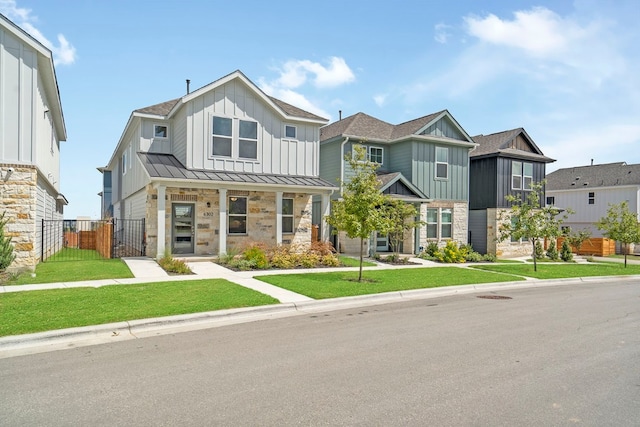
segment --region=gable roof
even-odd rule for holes
[[[321,142],[330,140],[339,137],[350,137],[385,143],[389,143],[411,137],[428,137],[458,143],[467,143],[475,145],[472,139],[466,132],[450,114],[447,110],[442,110],[428,115],[395,125],[386,122],[361,112],[355,114],[325,126],[320,129],[320,138]],[[448,119],[453,125],[464,137],[466,141],[441,136],[427,135],[420,135],[420,133],[439,120],[444,118]]]
[[[598,187],[607,187],[633,185],[640,186],[640,164],[631,164],[629,165],[623,162],[559,169],[547,175],[546,190],[575,190]]]
[[[60,141],[65,141],[67,138],[66,128],[55,69],[52,52],[45,46],[2,14],[0,14],[0,27],[4,28],[15,37],[36,51],[37,55],[38,72],[42,77],[44,90],[48,104],[46,106],[49,110],[56,129],[56,134]]]
[[[484,157],[500,156],[522,158],[547,163],[555,162],[555,160],[545,156],[540,149],[522,127],[510,130],[504,131],[488,135],[478,135],[473,137],[474,141],[479,144],[477,148],[469,154],[471,158],[483,156]],[[518,136],[522,137],[530,147],[531,151],[524,150],[517,148],[515,143]]]
[[[235,79],[240,80],[248,86],[256,95],[287,119],[293,119],[313,122],[320,124],[326,124],[328,120],[324,118],[294,106],[276,98],[266,94],[243,74],[239,69],[231,73],[181,97],[149,106],[134,110],[134,114],[148,114],[162,116],[169,118],[183,105],[191,100],[215,89]]]
[[[380,182],[380,191],[384,193],[394,184],[399,183],[410,192],[414,196],[409,196],[405,194],[388,193],[391,197],[400,199],[406,201],[413,201],[426,202],[430,200],[425,194],[408,180],[404,176],[401,172],[394,172],[390,173],[384,172],[377,173],[377,177]]]
[[[254,173],[219,171],[200,169],[187,169],[175,156],[168,154],[137,152],[138,157],[142,163],[146,172],[152,180],[194,180],[232,184],[249,187],[265,187],[284,186],[288,188],[297,187],[305,191],[336,190],[336,186],[323,179],[315,177]]]

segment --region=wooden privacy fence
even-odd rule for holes
[[[574,247],[572,245],[572,251],[578,255],[597,256],[608,256],[616,253],[616,248],[615,241],[607,238],[590,238],[582,244],[579,251]],[[559,251],[564,241],[563,236],[557,239],[557,247]]]

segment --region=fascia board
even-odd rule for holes
[[[258,188],[262,191],[274,191],[292,192],[297,190],[307,194],[328,194],[337,190],[337,187],[330,186],[324,186],[312,187],[301,185],[276,185],[265,183],[249,183],[222,181],[208,180],[204,181],[200,180],[165,178],[153,178],[152,182],[154,186],[158,185],[175,186],[183,187],[187,185],[191,188],[220,188],[235,189],[239,188],[249,190]]]

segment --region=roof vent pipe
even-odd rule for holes
[[[591,159],[591,166],[593,166],[593,161],[595,160]]]
[[[339,120],[342,120],[342,110],[339,110]]]
[[[188,79],[186,79],[186,90],[187,88],[186,93],[189,94],[190,92],[190,80]]]

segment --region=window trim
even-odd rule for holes
[[[448,174],[449,170],[449,148],[447,147],[435,146],[435,169],[434,173],[435,179],[440,180],[448,180],[449,176]],[[445,172],[445,176],[439,176],[439,165],[445,165],[446,167]],[[443,152],[446,153],[446,161],[443,162],[438,160],[439,156],[438,155],[439,152]]]
[[[209,133],[210,135],[210,157],[233,158],[233,152],[234,154],[233,145],[234,147],[233,139],[234,131],[233,133],[234,126],[234,122],[233,118],[227,116],[219,115],[211,115],[209,122],[210,122],[211,129]],[[214,121],[216,118],[230,120],[231,122],[231,135],[217,134],[214,133]],[[223,154],[214,154],[214,140],[216,137],[226,139],[230,141],[229,155]]]
[[[452,239],[453,237],[453,208],[440,208],[440,214],[439,219],[440,225],[439,229],[440,233],[440,238],[443,239]],[[443,236],[443,227],[446,225],[450,225],[450,236]],[[446,222],[443,220],[445,211],[449,211],[451,218],[450,217],[450,222]]]
[[[169,127],[167,124],[155,123],[153,125],[153,139],[168,139],[169,137]],[[166,136],[157,136],[157,131],[155,129],[159,127],[164,127]]]
[[[588,192],[588,204],[591,205],[595,205],[595,192]]]
[[[247,235],[248,215],[248,196],[233,195],[229,195],[227,198],[228,207],[227,212],[227,235]],[[232,217],[239,217],[244,218],[244,232],[231,232],[231,221]],[[232,202],[238,201],[238,199],[245,199],[245,213],[231,213],[231,206]],[[235,198],[237,200],[231,200]]]
[[[436,207],[427,209],[425,220],[426,234],[426,239],[431,241],[452,240],[454,232],[454,207]],[[429,222],[429,211],[436,211],[436,222]],[[449,225],[451,231],[449,236],[443,236],[443,226]],[[446,211],[450,212],[451,218],[451,222],[443,222],[443,214],[448,212]],[[432,226],[435,225],[436,236],[429,236],[429,226]]]
[[[209,125],[210,127],[208,145],[208,158],[211,159],[219,158],[224,159],[237,159],[241,161],[251,161],[255,162],[259,160],[260,154],[260,124],[257,120],[234,117],[218,114],[209,114]],[[221,133],[214,133],[214,120],[219,119],[229,120],[231,123],[230,135],[226,135]],[[221,139],[228,140],[230,145],[229,154],[214,154],[214,143],[216,138]],[[251,123],[255,124],[255,138],[251,137],[241,137],[240,132],[241,126],[241,122]],[[255,157],[240,156],[241,152],[240,148],[241,143],[251,142],[255,144]]]
[[[384,149],[383,147],[373,146],[368,146],[367,149],[367,160],[373,163],[377,164],[382,165],[384,160]],[[375,161],[371,160],[372,158],[372,150],[375,150],[373,149],[381,151],[380,152],[380,162]]]
[[[128,160],[128,154],[126,149],[125,149],[121,157],[121,164],[122,174],[123,176],[126,175]]]
[[[531,191],[533,188],[533,163],[515,160],[511,160],[511,189],[516,190]],[[515,173],[515,166],[516,164],[520,165],[520,173],[518,174]],[[519,186],[514,186],[514,181],[515,177],[519,179]],[[531,168],[531,174],[529,175],[525,173],[527,166]],[[527,178],[529,179],[527,182]]]
[[[254,120],[248,120],[238,119],[237,121],[238,131],[237,136],[238,158],[240,159],[257,160],[258,156],[258,131],[259,123]],[[241,153],[240,145],[241,147],[241,142],[246,142],[248,141],[255,142],[255,157],[249,157],[241,156],[240,151]],[[240,134],[240,128],[242,122],[255,124],[255,132],[256,130],[255,138],[243,137]],[[233,135],[232,136],[232,154],[233,152]],[[231,133],[233,134],[233,128]]]
[[[284,126],[284,130],[283,134],[284,138],[282,139],[291,140],[297,140],[297,126],[289,124],[285,124]],[[287,130],[288,128],[292,128],[294,132],[294,136],[292,137],[288,136],[287,134]]]
[[[281,218],[282,234],[294,234],[295,230],[295,224],[294,201],[294,197],[282,197],[282,209]],[[284,214],[284,206],[285,200],[291,200],[291,214]],[[284,221],[285,218],[291,218],[291,230],[289,231],[285,230]]]

